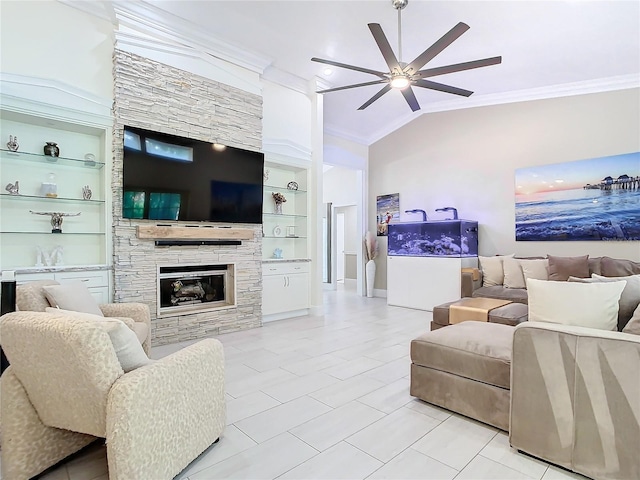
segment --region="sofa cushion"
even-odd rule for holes
[[[601,263],[602,257],[589,257],[588,260],[589,270],[591,274],[595,273],[596,274],[601,275]]]
[[[126,317],[106,317],[80,312],[70,310],[66,310],[54,307],[47,307],[45,311],[48,313],[59,313],[87,320],[98,321],[103,321],[106,319],[116,319],[121,321],[130,329],[134,332],[140,341],[141,345],[146,340],[149,330],[148,325],[144,322],[135,322],[132,318]]]
[[[62,309],[93,314],[93,315],[104,316],[99,307],[97,302],[83,282],[78,281],[63,284],[44,286],[43,289],[47,299],[52,306]]]
[[[518,259],[507,257],[504,261],[504,287],[509,288],[515,288],[517,289],[526,288],[525,280],[524,277],[520,262]]]
[[[548,255],[549,267],[549,280],[558,281],[567,281],[570,276],[581,278],[586,278],[590,277],[588,255],[573,257],[561,257]]]
[[[489,313],[488,322],[497,323],[514,326],[519,324],[528,320],[528,306],[524,304],[514,302],[492,310]]]
[[[632,317],[622,331],[625,333],[640,335],[640,304],[636,309]]]
[[[619,304],[618,303],[622,292],[626,285],[626,281],[620,281],[608,283],[579,283],[560,281],[544,281],[532,279],[527,282],[529,298],[529,322],[544,322],[578,326],[607,330],[617,330]]]
[[[548,280],[549,276],[548,269],[549,263],[548,259],[536,259],[534,260],[524,259],[519,260],[519,261],[525,281],[531,278],[541,280]]]
[[[411,359],[414,364],[446,372],[506,389],[510,389],[510,366],[514,328],[506,325],[471,321],[453,325],[426,333],[411,342]]]
[[[622,331],[634,314],[634,312],[640,303],[640,275],[634,275],[622,277],[606,277],[594,274],[591,279],[581,279],[570,276],[569,281],[588,283],[597,282],[615,282],[625,280],[627,284],[622,292],[619,300],[618,323],[618,330]]]
[[[507,256],[495,256],[489,257],[479,256],[478,258],[483,276],[483,287],[492,286],[503,285],[504,279],[504,275],[503,262],[505,258],[511,257],[514,255],[509,255]]]
[[[482,297],[489,298],[510,300],[513,302],[527,304],[528,302],[527,290],[523,288],[524,289],[507,288],[503,286],[494,286],[490,287],[481,287],[475,290],[472,294],[473,297]]]
[[[50,280],[40,280],[17,286],[16,289],[16,306],[19,311],[34,311],[45,312],[46,308],[51,306],[45,294],[43,287],[55,285],[59,285],[58,281]]]
[[[608,257],[601,257],[601,275],[607,277],[617,277],[640,274],[640,263],[631,261],[632,260],[615,259]]]

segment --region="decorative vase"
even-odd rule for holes
[[[275,202],[275,214],[282,214],[282,203]]]
[[[44,147],[44,154],[48,156],[55,157],[59,157],[60,152],[59,148],[55,142],[46,142],[46,144]]]
[[[376,269],[376,265],[374,260],[368,260],[365,266],[366,281],[366,285],[367,297],[373,297],[373,292],[375,279]]]

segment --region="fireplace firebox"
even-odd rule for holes
[[[157,288],[158,296],[158,316],[169,315],[178,315],[231,307],[235,306],[235,264],[200,264],[198,265],[184,265],[158,266]]]

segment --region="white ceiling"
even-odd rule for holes
[[[474,95],[468,98],[417,88],[413,88],[423,110],[412,113],[399,91],[392,91],[363,111],[356,109],[382,87],[376,85],[326,94],[324,98],[325,131],[368,144],[424,112],[502,102],[508,99],[540,98],[557,95],[559,91],[596,91],[638,84],[640,76],[640,2],[633,0],[584,1],[427,1],[411,0],[402,14],[402,35],[403,61],[409,62],[460,21],[467,23],[471,28],[427,65],[433,67],[502,55],[502,64],[433,78],[432,80],[474,91]],[[331,87],[376,80],[372,75],[336,68],[331,76],[323,75],[323,65],[309,61],[313,56],[378,70],[388,70],[366,23],[380,23],[397,55],[397,13],[390,0],[358,1],[354,0],[334,1],[217,1],[166,0],[153,2],[153,6],[192,23],[194,30],[269,59],[271,68],[291,73],[307,81],[321,76]]]

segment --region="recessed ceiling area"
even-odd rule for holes
[[[391,91],[362,112],[356,109],[380,89],[378,85],[324,94],[325,131],[368,144],[421,114],[445,109],[462,108],[482,102],[499,103],[504,99],[530,98],[532,92],[541,97],[560,89],[606,90],[609,85],[637,85],[640,74],[640,1],[427,1],[411,0],[402,13],[402,61],[411,61],[460,21],[472,27],[429,63],[428,68],[501,55],[503,64],[439,76],[437,81],[475,92],[470,98],[464,98],[425,89],[414,89],[422,110],[411,112],[400,91]],[[397,54],[398,37],[397,13],[389,0],[361,1],[215,1],[169,0],[151,3],[155,7],[188,21],[202,36],[220,40],[271,59],[271,66],[306,80],[321,78],[328,87],[332,87],[376,80],[370,75],[334,67],[330,76],[324,73],[325,65],[309,61],[313,56],[378,70],[387,70],[385,62],[368,28],[367,23],[379,23]]]

